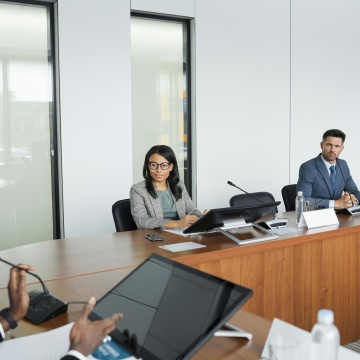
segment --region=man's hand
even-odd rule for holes
[[[116,323],[124,316],[119,313],[115,314],[111,317],[105,319],[92,322],[88,322],[88,316],[93,309],[96,301],[94,297],[91,297],[86,305],[84,305],[81,315],[75,323],[70,333],[70,350],[75,350],[86,356],[87,356],[97,349],[107,334],[116,329]]]
[[[8,293],[10,305],[9,306],[9,313],[16,322],[20,321],[25,316],[29,306],[29,296],[26,287],[26,274],[25,270],[35,270],[33,269],[35,268],[29,265],[19,264],[18,266],[22,268],[23,270],[13,267],[10,270],[10,276],[8,286]]]
[[[341,209],[352,207],[352,206],[357,204],[357,200],[353,194],[349,194],[348,192],[344,192],[342,196],[337,200],[335,200],[334,204],[334,208]]]
[[[352,204],[355,206],[356,204],[357,206],[359,202],[358,201],[356,197],[354,196],[356,195],[350,194],[351,200],[352,200]]]

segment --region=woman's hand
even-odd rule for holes
[[[187,227],[191,225],[197,221],[198,219],[198,217],[194,215],[186,215],[185,217],[179,220],[178,219],[179,225],[179,227],[182,228]]]
[[[164,227],[168,229],[183,228],[187,227],[194,223],[198,220],[198,217],[194,215],[186,215],[186,216],[179,220],[169,220],[166,224],[165,222]]]

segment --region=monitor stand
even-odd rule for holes
[[[214,336],[225,337],[237,337],[246,338],[249,340],[253,339],[252,338],[252,334],[247,332],[228,323],[225,323],[225,324],[222,329],[223,330],[219,330],[214,333]]]
[[[265,241],[276,239],[280,236],[267,230],[255,223],[246,223],[245,219],[241,219],[235,223],[233,222],[224,223],[224,226],[220,227],[214,228],[214,230],[219,232],[226,236],[237,243],[239,245],[243,245],[248,244]],[[243,228],[244,227],[254,227],[259,230],[268,234],[267,236],[258,237],[254,238],[240,240],[227,231],[228,230],[232,229]]]

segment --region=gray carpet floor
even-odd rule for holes
[[[346,344],[345,347],[349,348],[350,349],[355,351],[360,352],[360,340],[357,340],[357,341]]]

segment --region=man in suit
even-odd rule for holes
[[[337,159],[343,150],[346,135],[340,130],[336,129],[330,129],[324,133],[320,145],[322,152],[316,157],[304,163],[300,166],[297,186],[297,190],[303,192],[305,199],[315,199],[315,208],[329,208],[342,209],[351,207],[358,204],[360,199],[360,193],[356,185],[351,176],[349,168],[345,160]]]
[[[85,304],[81,315],[75,323],[70,332],[70,345],[69,352],[61,360],[86,360],[86,356],[95,351],[101,343],[107,334],[115,330],[116,324],[122,317],[122,314],[115,314],[109,318],[92,322],[88,322],[88,316],[92,311],[96,301],[94,297],[91,297],[86,305]],[[10,271],[10,277],[8,285],[9,307],[0,311],[0,343],[5,337],[5,331],[16,328],[17,324],[26,314],[29,304],[29,296],[26,287],[26,274],[25,270],[35,270],[32,266],[20,264],[16,267],[12,267]]]

